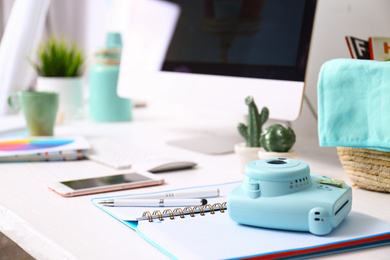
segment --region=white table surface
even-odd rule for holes
[[[102,197],[102,194],[68,198],[64,198],[47,189],[47,183],[71,179],[116,174],[116,170],[88,160],[68,162],[48,162],[0,164],[0,231],[13,240],[35,259],[166,259],[167,257],[135,232],[90,203],[91,198]],[[126,123],[97,123],[86,120],[56,126],[55,135],[83,135],[90,139],[104,137],[109,137],[130,144],[134,143],[143,144],[145,148],[156,149],[171,154],[175,154],[193,159],[199,166],[195,169],[159,174],[165,179],[166,184],[142,189],[105,193],[104,196],[160,191],[177,188],[220,183],[242,179],[243,175],[239,173],[235,154],[219,155],[206,155],[167,145],[165,141],[212,133],[217,127],[222,133],[236,128],[237,121],[230,119],[210,120],[206,118],[196,118],[191,115],[184,117],[161,116],[149,109],[137,109],[134,114],[134,120]],[[294,149],[298,151],[297,159],[306,161],[311,168],[311,172],[346,181],[351,186],[351,182],[340,164],[335,148],[319,148],[316,138],[297,134],[297,142]],[[389,194],[373,192],[353,187],[353,209],[385,220],[390,221]],[[322,259],[388,259],[390,254],[390,246],[375,248],[317,258]]]

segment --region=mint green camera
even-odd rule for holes
[[[339,225],[351,210],[352,202],[352,189],[342,181],[333,180],[327,177],[311,173],[308,165],[302,161],[284,158],[272,158],[253,161],[246,165],[244,181],[229,194],[228,201],[228,212],[231,219],[241,224],[276,229],[302,231],[308,231],[316,235],[326,235]]]

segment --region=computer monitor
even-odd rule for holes
[[[127,30],[124,34],[124,45],[117,93],[121,96],[152,102],[180,105],[185,109],[203,110],[211,113],[230,115],[245,115],[248,109],[244,102],[247,96],[252,95],[260,110],[264,106],[268,107],[271,118],[280,120],[293,121],[299,117],[303,99],[305,74],[316,3],[315,0],[172,0],[165,1],[156,0],[133,1],[129,14]]]

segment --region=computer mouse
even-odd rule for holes
[[[132,165],[132,169],[140,171],[146,171],[154,173],[164,172],[177,170],[193,168],[198,164],[194,162],[189,160],[188,160],[176,157],[164,156],[152,156],[154,157],[149,157],[133,163]]]

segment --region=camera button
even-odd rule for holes
[[[333,190],[328,186],[324,185],[320,185],[316,188],[328,191],[329,191]]]

